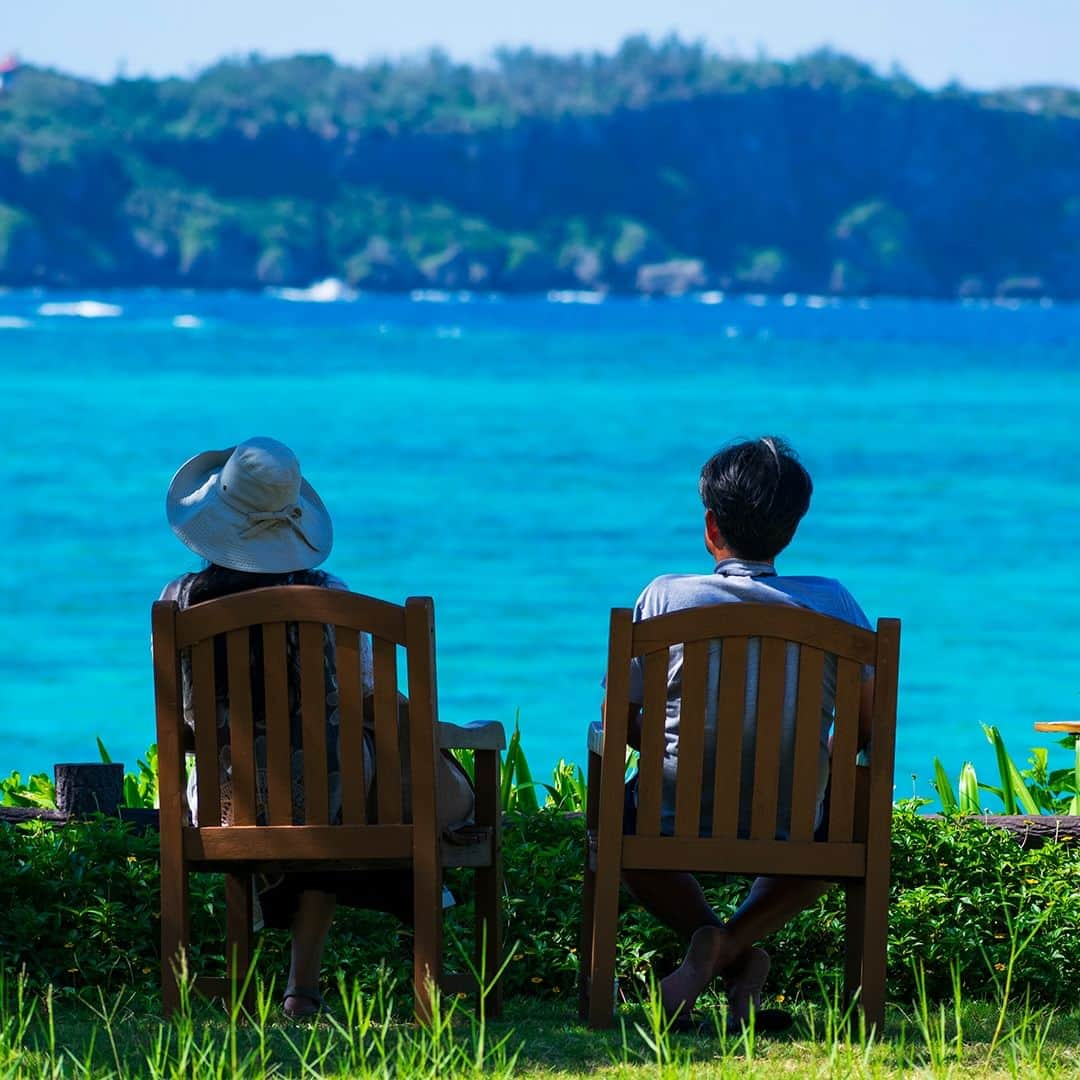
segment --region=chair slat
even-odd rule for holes
[[[779,771],[784,699],[787,643],[776,638],[767,637],[760,639],[753,787],[750,838],[758,840],[772,840],[776,835],[779,785]]]
[[[740,798],[742,751],[746,692],[748,639],[743,636],[723,639],[720,658],[720,673],[717,696],[717,726],[714,771],[712,837],[733,837],[737,834]]]
[[[398,734],[397,669],[396,647],[393,642],[374,636],[373,641],[375,745],[377,783],[378,821],[380,825],[402,823],[401,765]]]
[[[679,731],[679,749],[676,788],[675,835],[682,837],[698,836],[700,829],[707,687],[709,641],[697,641],[684,644]]]
[[[798,693],[796,710],[792,784],[790,838],[797,841],[813,839],[821,733],[824,663],[825,657],[822,651],[804,646],[800,651],[798,674]]]
[[[660,820],[667,703],[667,685],[669,654],[667,648],[648,654],[644,659],[643,711],[638,786],[637,835],[657,837],[660,833]]]
[[[232,789],[232,807],[231,822],[235,825],[253,825],[256,819],[254,733],[252,706],[250,644],[251,631],[247,629],[231,630],[226,636],[227,656],[229,733]]]
[[[336,661],[339,696],[339,743],[342,785],[342,819],[344,824],[366,824],[366,795],[369,779],[365,774],[363,742],[362,674],[360,656],[360,637],[356,630],[340,626],[335,628],[336,644]]]
[[[858,726],[861,691],[862,665],[846,659],[838,659],[834,725],[830,771],[830,811],[828,836],[830,841],[848,841],[852,839],[856,778],[856,760],[858,745]]]
[[[201,825],[218,826],[221,822],[220,774],[215,685],[214,645],[212,637],[192,645],[191,664],[193,697],[192,702],[195,732],[198,812],[198,820]]]
[[[289,825],[293,822],[291,725],[289,713],[288,668],[285,623],[274,622],[263,625],[263,656],[266,726],[267,819],[269,825]]]
[[[299,624],[301,714],[304,766],[304,820],[307,825],[326,825],[329,821],[325,664],[324,653],[324,627],[319,623],[303,622]]]

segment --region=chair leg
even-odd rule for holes
[[[578,1004],[579,1018],[584,1021],[589,1017],[589,994],[593,971],[593,933],[596,877],[590,853],[590,837],[596,834],[598,818],[601,759],[599,755],[589,752],[588,756],[585,817],[585,833],[583,851],[583,906],[579,932],[578,965]]]
[[[862,982],[865,914],[865,881],[861,881],[845,883],[845,955],[844,978],[844,1004],[846,1009],[850,1009],[853,1002],[858,1001],[860,1008],[862,1004],[860,990]]]
[[[589,1006],[588,1017],[589,1026],[595,1028],[611,1027],[614,1022],[614,987],[619,891],[619,863],[608,860],[609,865],[599,864],[595,877],[595,891],[593,900],[592,945],[590,956]]]
[[[583,903],[579,934],[578,963],[578,1011],[580,1020],[586,1020],[589,1015],[589,993],[592,977],[593,928],[595,908],[595,873],[591,866],[589,848],[589,836],[587,830],[585,841],[583,884]]]
[[[249,978],[253,955],[253,883],[251,874],[241,873],[226,873],[225,878],[226,916],[226,976],[230,1009],[235,1003],[234,995],[243,995],[242,1006],[250,1012],[253,1008],[254,998],[252,982]]]
[[[423,865],[418,858],[414,863],[414,969],[413,976],[416,1020],[423,1025],[429,1023],[432,1017],[433,995],[438,993],[441,975],[442,931],[442,874],[439,865]]]
[[[181,998],[179,978],[186,977],[186,965],[190,952],[190,891],[188,873],[179,861],[168,857],[170,852],[164,851],[162,861],[161,886],[161,976],[163,1013],[167,1018],[178,1008]]]
[[[862,1007],[868,1031],[875,1027],[879,1035],[883,1032],[885,1015],[888,917],[888,865],[886,862],[884,875],[868,872],[866,882],[862,934]]]
[[[476,823],[492,829],[492,866],[477,869],[475,876],[475,965],[484,985],[479,988],[480,994],[487,993],[483,1003],[485,1016],[495,1018],[502,1014],[503,995],[501,978],[497,978],[503,961],[503,928],[502,905],[503,876],[502,857],[502,818],[500,772],[500,753],[496,751],[477,751],[475,755]]]
[[[490,867],[476,870],[475,927],[477,972],[481,982],[479,992],[484,995],[484,1015],[489,1018],[498,1018],[502,1012],[502,979],[497,977],[502,961],[501,872],[501,867]]]

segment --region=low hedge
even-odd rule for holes
[[[1080,986],[1080,856],[1065,842],[1024,852],[1010,835],[965,818],[933,819],[918,815],[915,805],[899,805],[895,811],[889,949],[889,992],[895,1001],[914,997],[914,966],[923,963],[932,996],[948,997],[955,966],[966,997],[989,996],[1010,962],[1010,949],[1032,937],[1015,962],[1013,985],[1041,1002],[1074,1002]],[[128,989],[151,997],[158,992],[158,881],[155,835],[139,836],[117,820],[101,819],[57,828],[43,823],[0,828],[0,944],[0,964],[9,973],[24,969],[32,990],[51,984],[62,994],[76,994],[87,988]],[[505,977],[509,994],[573,997],[581,897],[582,818],[544,810],[508,819],[504,836],[507,942],[516,946]],[[767,943],[774,959],[769,988],[788,997],[815,996],[838,976],[842,961],[843,895],[835,889]],[[342,911],[334,926],[326,967],[372,988],[387,971],[405,985],[409,984],[411,934],[391,918],[366,912]],[[646,983],[650,969],[665,973],[680,957],[680,943],[624,896],[618,974],[625,989]],[[221,939],[223,920],[220,878],[197,878],[192,905],[196,939],[208,949]],[[267,931],[260,960],[262,974],[282,980],[287,962],[287,936]],[[708,880],[709,895],[720,911],[730,911],[745,892],[745,880]],[[449,913],[449,937],[468,941],[469,905],[463,904]],[[463,883],[450,878],[454,892],[465,893]]]

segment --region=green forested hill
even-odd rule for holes
[[[954,86],[931,94],[898,73],[886,78],[850,58],[823,51],[791,63],[723,60],[697,45],[629,39],[615,55],[556,57],[525,50],[500,53],[490,67],[459,66],[442,55],[350,69],[321,56],[225,61],[191,80],[119,80],[102,85],[28,67],[19,71],[0,95],[0,284],[240,286],[303,284],[332,274],[362,288],[605,289],[669,293],[694,288],[916,295],[1080,295],[1080,92],[1052,87],[977,95]]]

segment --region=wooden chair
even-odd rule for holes
[[[812,877],[842,883],[846,893],[845,994],[850,1002],[861,985],[858,1000],[869,1025],[883,1023],[899,621],[880,619],[875,633],[800,608],[743,603],[685,610],[634,623],[629,609],[611,613],[605,720],[590,733],[584,909],[580,955],[580,1009],[593,1027],[611,1025],[620,875],[624,868]],[[670,648],[683,646],[678,768],[675,786],[673,835],[661,835],[662,766]],[[622,834],[631,658],[643,657],[644,686],[636,834]],[[836,689],[827,820],[814,838],[824,672],[828,656],[836,657]],[[857,764],[862,665],[874,666],[875,684],[868,767]],[[752,789],[740,794],[745,723],[755,728]],[[797,671],[794,734],[783,732],[786,673]],[[780,799],[781,744],[793,746],[790,793]],[[747,671],[758,667],[755,717],[745,717]],[[713,790],[711,821],[702,822],[703,786]],[[778,822],[780,802],[790,805],[790,822]],[[715,742],[710,731],[709,715],[715,716]]]
[[[430,985],[452,992],[480,989],[471,975],[446,975],[442,955],[442,896],[444,867],[475,868],[476,918],[476,969],[491,981],[501,964],[501,845],[500,752],[506,743],[500,723],[456,727],[437,722],[433,603],[430,598],[408,598],[404,607],[339,590],[287,586],[252,590],[180,610],[174,602],[155,602],[152,614],[160,788],[162,991],[164,1011],[169,1014],[179,1001],[176,965],[190,945],[189,873],[206,870],[225,874],[227,978],[194,977],[197,992],[228,997],[232,985],[242,986],[252,959],[252,874],[261,871],[381,868],[411,864],[414,888],[414,986],[417,1018],[430,1016]],[[446,843],[436,819],[436,754],[448,746],[475,750],[476,822]],[[340,824],[329,820],[325,717],[324,624],[335,627],[339,698],[342,808]],[[293,824],[285,624],[298,623],[304,775],[304,823]],[[263,658],[265,715],[266,823],[257,822],[252,675],[248,644],[254,627],[262,630]],[[215,640],[219,663],[227,656],[228,730],[232,767],[231,821],[221,825],[215,686]],[[367,820],[372,776],[366,776],[362,743],[366,713],[361,681],[361,632],[371,635],[375,691],[366,703],[375,730],[377,820]],[[190,655],[199,826],[191,825],[185,798],[185,733],[182,702],[182,655]],[[406,651],[412,823],[404,813],[397,670],[397,647]],[[486,998],[488,1015],[497,1015],[502,1003],[497,984]]]

